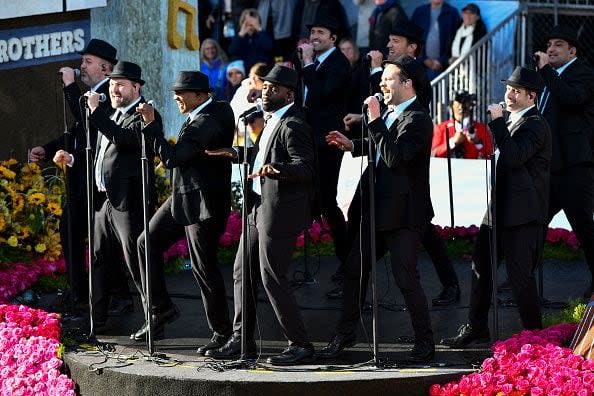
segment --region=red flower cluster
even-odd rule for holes
[[[546,240],[549,243],[558,243],[562,242],[566,244],[575,250],[577,250],[580,245],[574,232],[561,228],[549,228],[547,233]]]
[[[478,235],[479,229],[476,225],[472,225],[468,227],[458,226],[454,227],[446,226],[444,227],[437,225],[435,227],[440,237],[445,240],[449,240],[457,238],[472,238]]]
[[[56,273],[64,273],[66,270],[65,259],[61,258],[56,261],[49,261],[44,259],[40,259],[29,263],[16,263],[10,264],[10,267],[4,270],[0,270],[0,304],[9,302],[15,296],[21,292],[31,287],[41,275],[48,275]]]
[[[59,371],[63,363],[59,356],[61,347],[59,342],[60,332],[59,315],[20,305],[0,305],[0,395],[58,395],[75,396],[75,385],[73,381]]]
[[[543,330],[524,331],[504,341],[497,342],[492,348],[494,355],[483,362],[480,372],[464,376],[457,382],[452,382],[442,386],[437,384],[433,385],[430,390],[430,396],[471,395],[523,395],[584,396],[594,394],[594,361],[573,354],[572,350],[561,346],[568,343],[577,328],[577,324],[559,324]]]

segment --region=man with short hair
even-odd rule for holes
[[[215,101],[211,96],[212,89],[209,85],[208,76],[198,71],[180,71],[173,86],[174,97],[180,112],[188,116],[181,128],[176,143],[172,144],[164,137],[159,123],[155,121],[153,107],[140,104],[139,109],[146,125],[142,131],[150,146],[158,156],[166,168],[173,170],[172,185],[172,194],[155,213],[149,224],[151,289],[152,293],[153,328],[155,335],[161,337],[166,322],[175,319],[162,316],[174,306],[167,291],[164,272],[163,253],[184,235],[187,239],[193,274],[200,288],[208,324],[213,333],[211,342],[197,349],[198,354],[203,355],[210,349],[215,349],[224,345],[232,332],[223,278],[217,260],[218,242],[225,229],[231,206],[231,165],[227,159],[208,157],[203,151],[230,146],[233,142],[235,122],[232,108],[227,102]],[[143,284],[146,288],[145,254],[147,236],[143,231],[138,240],[138,254]],[[144,339],[148,328],[146,324],[130,337],[136,340]]]
[[[217,359],[226,359],[239,357],[241,350],[241,339],[242,327],[247,336],[245,358],[257,358],[254,334],[255,329],[258,280],[261,279],[267,295],[289,345],[282,353],[268,358],[267,362],[274,365],[293,365],[311,362],[314,358],[314,348],[308,337],[300,311],[287,279],[287,271],[298,234],[311,223],[310,213],[315,167],[315,150],[311,128],[304,120],[299,107],[294,103],[299,84],[298,74],[292,69],[277,65],[263,78],[262,102],[267,122],[250,155],[251,182],[248,188],[250,192],[247,198],[249,235],[248,246],[244,246],[242,237],[234,265],[234,299],[235,303],[234,334],[222,348],[207,350],[205,356]],[[242,305],[242,260],[244,249],[248,249],[249,261],[245,263],[247,306]],[[208,151],[212,155],[222,155],[237,159],[237,153],[231,149]]]
[[[394,278],[403,295],[407,309],[410,314],[415,340],[409,359],[414,362],[427,362],[433,358],[435,350],[427,302],[420,280],[417,268],[418,247],[425,229],[434,215],[429,192],[429,157],[433,124],[426,110],[419,101],[416,93],[417,85],[425,79],[423,66],[411,57],[401,56],[392,61],[386,61],[380,86],[388,109],[381,115],[380,104],[374,95],[365,100],[368,110],[368,138],[351,141],[338,131],[331,132],[326,138],[328,144],[359,156],[367,153],[368,139],[372,139],[375,150],[375,230],[369,230],[370,222],[369,206],[364,207],[362,218],[363,226],[347,259],[341,318],[329,343],[317,356],[328,358],[336,357],[343,349],[356,343],[356,328],[360,320],[361,306],[366,293],[369,274],[371,250],[368,233],[375,232],[379,259],[389,250]],[[361,179],[363,194],[368,197],[367,169]]]
[[[489,342],[488,315],[492,300],[492,266],[500,263],[492,263],[491,240],[497,240],[497,259],[505,258],[508,277],[524,328],[529,330],[542,328],[541,311],[534,272],[541,263],[548,209],[550,163],[551,159],[551,132],[546,121],[538,112],[535,103],[538,95],[545,85],[537,72],[518,66],[507,80],[501,80],[506,84],[505,103],[510,115],[508,121],[504,119],[502,105],[492,104],[488,107],[492,120],[489,124],[499,151],[496,170],[496,225],[497,235],[493,235],[492,210],[488,208],[474,246],[471,295],[468,322],[460,327],[457,335],[442,340],[442,344],[452,347],[462,347],[477,342]]]
[[[69,287],[68,298],[73,313],[84,313],[88,306],[88,284],[85,265],[86,261],[87,213],[85,151],[86,147],[86,134],[83,117],[84,109],[80,107],[81,90],[75,82],[75,70],[69,67],[63,67],[58,70],[64,86],[64,96],[74,120],[74,124],[68,129],[68,146],[66,146],[65,136],[61,136],[41,146],[33,147],[30,152],[30,160],[35,162],[44,159],[52,159],[58,153],[65,151],[72,153],[73,160],[69,164],[66,174],[68,187],[67,196],[72,218],[68,219],[69,210],[65,210],[61,220],[60,235],[67,267]],[[109,77],[116,61],[117,50],[108,42],[98,39],[91,39],[81,53],[80,80],[93,92],[109,95]],[[114,264],[111,283],[113,292],[109,313],[117,316],[129,312],[132,308],[132,300],[128,290],[127,279],[124,272]],[[90,139],[93,150],[97,139],[97,128],[90,124]],[[109,102],[105,101],[100,104],[102,108],[112,111]],[[69,221],[72,227],[69,240],[67,225]]]
[[[548,216],[549,223],[559,211],[563,210],[584,251],[591,276],[589,287],[584,291],[584,298],[589,299],[594,291],[594,220],[592,214],[594,210],[594,160],[592,151],[594,147],[594,71],[577,57],[579,42],[577,34],[573,29],[558,24],[548,35],[546,52],[537,51],[539,73],[543,79],[546,87],[540,99],[539,110],[550,125],[553,136],[553,151],[551,167],[551,177],[550,204]]]
[[[90,113],[89,122],[98,129],[98,138],[94,170],[94,181],[99,193],[104,192],[105,201],[96,203],[100,208],[95,214],[93,264],[93,318],[96,331],[100,332],[106,329],[109,281],[111,265],[123,251],[125,261],[134,283],[144,303],[144,293],[140,277],[136,242],[143,229],[143,208],[141,159],[141,131],[143,124],[142,116],[136,112],[137,106],[145,101],[141,94],[141,87],[144,83],[140,66],[131,62],[119,61],[115,66],[110,77],[109,92],[112,107],[116,111],[110,111],[99,106],[100,94],[96,92],[89,92],[87,101]],[[148,193],[152,212],[156,199],[153,167],[149,167]],[[73,159],[68,152],[58,152],[53,160],[59,164],[67,164]],[[150,149],[147,153],[149,164],[153,163],[154,154]],[[161,119],[158,115],[156,122],[161,124]]]
[[[338,180],[342,158],[342,152],[328,148],[325,142],[325,136],[332,130],[345,130],[342,120],[346,113],[348,97],[351,81],[349,60],[336,48],[338,29],[338,23],[334,17],[318,14],[313,23],[307,26],[310,31],[310,44],[304,43],[299,46],[302,53],[302,80],[304,88],[303,101],[306,120],[313,128],[316,145],[319,176],[317,199],[322,216],[327,220],[334,243],[336,255],[342,266],[349,252],[350,247],[347,241],[347,230],[345,218],[337,203],[336,197]]]

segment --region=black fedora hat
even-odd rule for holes
[[[469,11],[479,16],[481,16],[480,8],[475,4],[473,3],[469,3],[463,8],[462,9],[463,13],[465,11]]]
[[[511,86],[517,86],[525,88],[533,91],[540,92],[543,90],[545,85],[539,73],[534,70],[529,69],[519,66],[517,66],[509,78],[505,80],[500,81]]]
[[[112,72],[109,78],[124,78],[144,85],[145,81],[141,77],[141,67],[135,63],[124,61],[118,61],[114,67]]]
[[[267,75],[261,78],[262,80],[288,87],[294,90],[298,89],[299,81],[299,77],[297,73],[294,69],[285,66],[275,65]]]
[[[105,41],[98,39],[91,39],[86,46],[79,54],[91,54],[99,57],[113,64],[117,62],[116,55],[117,57],[117,50],[110,44]]]
[[[399,18],[391,25],[390,35],[401,36],[407,38],[410,42],[422,45],[424,42],[424,29],[419,26],[413,22],[405,18]]]
[[[393,60],[385,60],[382,64],[384,67],[388,64],[392,64],[398,66],[413,82],[413,86],[416,92],[420,92],[423,87],[426,77],[425,70],[422,64],[414,58],[406,55],[402,55]]]
[[[567,26],[563,25],[556,25],[549,33],[546,37],[546,41],[553,39],[561,39],[567,41],[571,46],[578,47],[578,37],[577,32],[573,29]]]
[[[179,71],[176,79],[171,90],[176,91],[182,91],[186,90],[189,91],[212,92],[212,88],[210,87],[209,82],[208,76],[201,72],[197,71]]]
[[[339,24],[337,20],[332,16],[318,13],[312,23],[305,25],[309,31],[313,27],[320,27],[327,28],[332,34],[336,34],[339,29]]]

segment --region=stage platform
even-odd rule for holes
[[[166,327],[165,339],[154,343],[158,357],[148,358],[146,343],[132,341],[127,337],[142,324],[142,309],[136,300],[135,312],[122,318],[110,318],[106,334],[98,335],[99,344],[87,344],[80,336],[85,327],[77,322],[65,322],[64,331],[68,344],[64,359],[73,380],[78,384],[81,395],[282,395],[426,395],[432,384],[449,382],[472,370],[490,353],[488,345],[462,350],[453,350],[438,346],[434,360],[426,366],[407,366],[405,359],[412,346],[406,343],[406,337],[412,334],[408,313],[402,307],[402,298],[393,281],[389,266],[380,261],[378,287],[380,299],[379,335],[381,367],[374,365],[371,344],[371,314],[367,310],[363,315],[366,331],[360,328],[358,344],[333,361],[317,360],[313,365],[277,368],[265,364],[266,357],[279,352],[287,345],[263,290],[259,296],[257,339],[261,339],[261,355],[256,367],[239,369],[197,355],[194,351],[210,337],[197,287],[190,270],[167,278],[169,291],[182,313],[181,318]],[[338,263],[334,257],[309,257],[309,270],[315,273],[316,283],[295,288],[295,295],[301,307],[306,327],[317,349],[326,345],[339,315],[339,301],[328,300],[324,294],[336,285],[329,279]],[[546,261],[544,275],[545,297],[554,302],[579,297],[586,285],[588,271],[584,263]],[[431,307],[431,316],[436,342],[455,333],[458,325],[466,320],[469,292],[470,262],[459,261],[454,264],[463,288],[460,303],[445,308]],[[430,260],[422,253],[419,264],[422,282],[429,300],[440,292],[441,288]],[[500,310],[500,338],[505,338],[520,330],[517,308],[503,306]],[[223,267],[231,313],[233,313],[231,267]],[[302,259],[297,259],[292,265],[289,273],[303,270]],[[500,281],[504,280],[504,269],[500,269]],[[503,300],[510,296],[508,292],[500,295]],[[555,311],[545,308],[544,313]]]

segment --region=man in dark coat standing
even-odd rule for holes
[[[492,211],[488,210],[484,218],[474,247],[472,284],[468,322],[460,327],[457,335],[442,340],[442,344],[452,347],[466,346],[474,342],[489,342],[488,315],[492,298],[492,265],[499,264],[491,262],[491,239],[496,238],[498,250],[497,258],[505,257],[507,273],[511,284],[514,299],[517,303],[524,329],[538,329],[542,327],[542,320],[535,276],[535,270],[541,263],[547,221],[551,154],[551,132],[547,123],[539,114],[535,105],[536,98],[545,86],[537,71],[517,67],[507,80],[501,80],[507,84],[505,97],[506,107],[510,114],[508,121],[503,118],[503,108],[498,104],[489,105],[489,109],[492,119],[489,126],[499,151],[496,170],[496,225],[497,235],[492,235]]]
[[[95,215],[94,233],[93,270],[92,282],[93,286],[93,318],[96,332],[100,332],[106,329],[106,325],[111,264],[119,258],[122,251],[125,261],[134,283],[144,303],[144,294],[140,278],[136,241],[143,230],[143,207],[141,165],[141,130],[144,122],[136,109],[139,104],[145,101],[140,92],[143,83],[140,66],[131,62],[120,61],[116,64],[110,77],[109,90],[113,112],[99,107],[100,94],[96,92],[89,92],[87,101],[90,112],[89,122],[98,129],[98,138],[94,169],[95,183],[99,193],[104,192],[104,201],[96,203],[100,207]],[[154,172],[150,166],[149,177],[149,196],[154,206],[156,199],[156,193],[154,181]],[[71,159],[70,154],[65,152],[53,160],[59,163],[67,164]],[[153,160],[154,154],[148,151],[149,163]],[[155,123],[161,124],[161,118],[157,115]]]
[[[435,350],[427,301],[421,285],[417,265],[418,249],[424,230],[434,216],[429,191],[429,164],[433,124],[427,111],[417,98],[416,89],[423,84],[425,77],[422,65],[410,56],[403,56],[385,62],[381,85],[387,110],[381,115],[379,101],[373,96],[366,99],[365,103],[368,107],[368,132],[375,148],[375,230],[370,230],[370,210],[362,214],[363,227],[351,249],[347,260],[341,318],[328,345],[319,353],[319,357],[334,358],[344,349],[356,343],[356,328],[360,318],[360,311],[366,292],[369,275],[371,249],[368,236],[371,231],[376,233],[378,259],[388,251],[391,253],[392,271],[396,282],[402,293],[411,318],[415,341],[409,359],[415,362],[426,362],[433,358]],[[338,131],[333,131],[326,138],[328,144],[360,156],[367,153],[368,139],[350,140]],[[369,195],[367,169],[361,179],[364,195]]]
[[[310,44],[305,43],[299,46],[302,56],[302,65],[303,101],[306,120],[314,130],[314,136],[316,144],[319,175],[317,197],[319,208],[323,217],[327,220],[334,243],[336,255],[343,266],[349,251],[345,218],[336,201],[338,179],[343,155],[341,151],[329,148],[325,142],[325,137],[330,131],[337,130],[344,131],[343,119],[346,114],[348,95],[351,81],[349,60],[336,48],[338,24],[334,17],[318,15],[313,24],[307,25],[310,32]]]
[[[258,279],[260,278],[289,345],[281,354],[267,358],[267,362],[274,365],[291,365],[311,362],[314,357],[314,348],[309,339],[296,301],[287,280],[287,271],[295,245],[296,238],[303,229],[310,224],[310,206],[312,197],[315,166],[314,144],[311,128],[304,120],[298,105],[294,102],[299,83],[298,74],[292,69],[282,66],[276,66],[261,80],[264,80],[262,95],[266,124],[251,154],[250,167],[253,172],[249,177],[252,181],[247,204],[250,208],[248,219],[249,235],[248,246],[243,246],[243,238],[236,256],[234,271],[234,295],[235,305],[234,334],[223,348],[207,351],[206,356],[218,359],[238,357],[241,350],[241,330],[245,325],[247,351],[244,357],[256,357],[256,346],[254,341],[255,315]],[[249,277],[246,281],[247,306],[242,306],[242,259],[244,249],[248,249],[250,257],[245,270]],[[211,153],[234,155],[234,151],[227,149]],[[242,324],[242,310],[246,322]]]
[[[68,129],[67,136],[61,136],[41,146],[30,149],[30,160],[34,162],[44,159],[51,159],[65,151],[73,155],[66,172],[68,190],[67,196],[69,208],[65,210],[61,220],[60,233],[68,274],[69,290],[68,294],[69,304],[63,308],[79,314],[88,309],[88,283],[85,266],[86,260],[87,212],[85,150],[86,146],[86,134],[84,116],[84,107],[81,108],[81,90],[75,82],[75,70],[69,67],[63,67],[58,70],[64,86],[64,96],[74,120],[74,124]],[[80,78],[82,83],[92,91],[109,96],[109,77],[116,62],[117,50],[110,44],[100,39],[91,39],[81,53]],[[112,275],[112,302],[110,310],[112,314],[121,314],[129,312],[132,307],[132,300],[129,294],[125,273],[118,265],[114,265]],[[93,150],[97,139],[97,128],[90,124],[90,139]],[[105,111],[113,111],[108,100],[99,104]],[[69,236],[67,225],[70,221],[72,229]],[[69,213],[73,218],[68,218]]]
[[[211,342],[196,351],[202,355],[208,350],[221,347],[227,340],[232,330],[228,309],[223,278],[218,265],[217,255],[219,239],[224,232],[231,205],[231,165],[227,159],[207,156],[204,151],[232,145],[235,124],[233,112],[228,102],[217,102],[209,95],[212,91],[207,76],[199,71],[180,71],[173,86],[174,98],[178,105],[180,113],[189,115],[178,134],[176,145],[167,141],[160,130],[161,124],[154,122],[153,107],[140,105],[140,111],[146,124],[142,131],[151,147],[161,160],[165,167],[173,170],[172,194],[156,212],[149,223],[151,285],[155,335],[161,335],[165,322],[163,313],[169,311],[174,306],[167,291],[164,272],[163,252],[185,234],[188,244],[193,274],[200,287],[207,320],[213,334]],[[145,257],[146,236],[144,231],[138,241],[138,253],[143,284],[146,288]],[[143,339],[148,329],[146,325],[130,337],[137,340]]]
[[[594,207],[594,160],[592,151],[594,147],[594,72],[577,55],[579,42],[575,30],[559,24],[549,33],[546,52],[537,52],[539,73],[543,79],[546,86],[542,95],[539,110],[550,125],[553,136],[553,151],[551,167],[551,178],[550,203],[548,217],[549,223],[559,211],[563,210],[584,251],[586,260],[591,274],[590,283],[583,296],[589,300],[593,292],[594,274],[594,221],[593,217]]]

